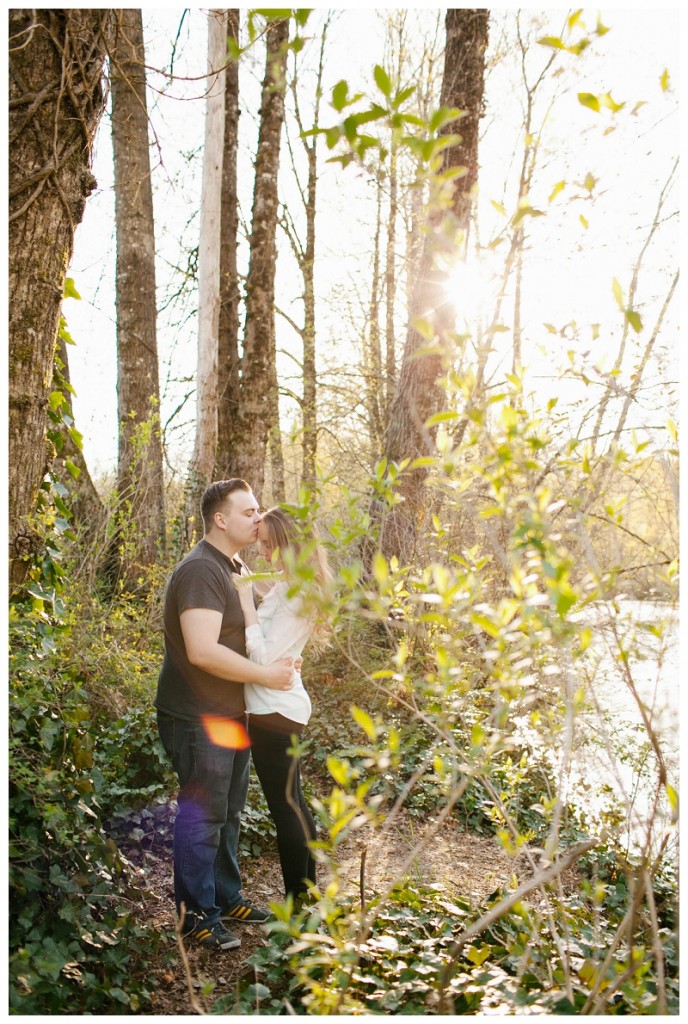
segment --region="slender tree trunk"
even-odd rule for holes
[[[111,67],[112,108],[117,252],[116,265],[119,448],[117,486],[121,529],[117,529],[121,573],[135,579],[143,567],[156,563],[165,535],[163,469],[159,411],[159,386],[156,318],[155,236],[149,148],[142,13],[140,9],[123,9],[118,12],[118,31]]]
[[[398,141],[393,134],[390,146],[390,171],[389,184],[390,188],[385,273],[386,310],[385,327],[385,373],[384,402],[386,413],[390,410],[395,391],[396,365],[396,340],[395,317],[396,291],[396,228],[398,213]]]
[[[82,450],[75,442],[70,433],[65,431],[63,445],[56,460],[60,467],[59,474],[62,483],[70,489],[73,495],[72,509],[75,522],[86,527],[89,534],[97,532],[104,520],[106,511],[93,482]],[[55,357],[55,365],[67,387],[63,389],[67,414],[74,420],[70,389],[70,377],[68,348],[60,331],[58,333],[57,347]],[[70,471],[68,463],[75,469]]]
[[[239,62],[234,60],[226,68],[223,166],[222,171],[220,276],[220,304],[218,346],[218,436],[214,475],[215,479],[224,479],[230,475],[230,445],[239,399],[239,309],[240,295],[237,259],[238,225],[237,169],[239,113]],[[227,12],[227,35],[239,41],[240,11],[232,9]]]
[[[455,8],[447,10],[445,56],[441,100],[441,106],[458,108],[466,113],[459,123],[460,143],[444,151],[444,170],[462,165],[467,171],[454,186],[450,211],[434,212],[425,245],[418,282],[415,290],[398,384],[391,410],[385,444],[385,454],[391,462],[434,453],[434,430],[426,426],[427,420],[442,407],[443,394],[438,384],[454,324],[454,315],[444,290],[444,274],[435,261],[435,234],[440,232],[445,245],[448,232],[452,235],[458,252],[464,253],[469,226],[472,195],[478,172],[478,131],[483,99],[485,58],[488,32],[488,10]],[[416,469],[402,478],[400,492],[405,501],[390,518],[383,535],[383,545],[388,552],[406,555],[413,550],[424,513],[424,470]],[[435,340],[435,351],[419,357],[417,352],[429,342],[414,326],[419,319],[432,323]]]
[[[198,270],[199,286],[196,435],[194,452],[187,484],[187,540],[203,531],[198,521],[200,496],[212,478],[215,466],[218,431],[218,340],[220,301],[220,250],[222,171],[224,136],[225,67],[227,50],[226,12],[222,10],[210,10],[208,17],[208,81],[206,104]]]
[[[377,182],[376,226],[374,242],[370,301],[367,330],[367,339],[363,340],[366,347],[364,364],[367,398],[367,417],[373,465],[377,461],[384,434],[383,419],[384,396],[380,331],[380,254],[382,210],[382,183],[379,178]]]
[[[302,417],[302,455],[301,484],[311,488],[316,482],[317,439],[318,435],[315,286],[316,216],[316,205],[318,173],[318,136],[309,140],[305,135],[299,104],[298,89],[298,75],[296,68],[291,84],[297,124],[306,158],[308,173],[305,190],[301,186],[298,173],[290,147],[294,172],[303,201],[306,226],[305,244],[301,245],[296,235],[291,214],[285,215],[283,223],[302,275],[304,312],[303,327],[297,329],[302,339],[303,353],[302,369],[303,387],[300,402]],[[327,15],[322,29],[317,73],[315,82],[313,111],[309,126],[318,127],[324,68],[326,41],[331,15]]]
[[[302,430],[302,483],[307,486],[315,485],[316,478],[317,430],[317,403],[315,297],[315,230],[318,165],[317,156],[317,137],[314,137],[310,145],[306,144],[308,164],[308,175],[306,213],[306,245],[303,266],[304,294]],[[318,101],[323,63],[321,58],[316,89]],[[318,110],[316,105],[316,124],[318,117]]]
[[[72,254],[75,228],[82,218],[86,199],[96,185],[90,166],[93,137],[104,108],[103,69],[114,21],[110,10],[17,9],[9,11],[9,291],[12,297],[9,313],[9,466],[9,581],[16,587],[25,580],[29,559],[41,544],[28,522],[36,507],[39,488],[54,456],[46,444],[47,407],[65,277]]]
[[[289,34],[289,20],[270,21],[267,30],[266,72],[263,84],[258,147],[255,169],[255,182],[250,245],[250,261],[246,292],[246,318],[241,368],[240,405],[228,453],[233,475],[246,478],[258,495],[262,494],[268,436],[275,425],[274,340],[274,288],[276,257],[276,232],[278,205],[278,174],[281,132],[284,119],[287,46]]]

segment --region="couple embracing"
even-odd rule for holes
[[[237,947],[241,940],[227,927],[235,922],[258,923],[268,920],[269,912],[244,900],[237,856],[240,818],[246,800],[251,756],[275,824],[285,892],[298,900],[315,880],[315,864],[308,842],[315,839],[315,825],[302,791],[299,766],[288,752],[292,735],[300,733],[310,717],[311,703],[300,677],[301,651],[317,626],[282,571],[258,608],[246,566],[237,553],[258,541],[261,555],[283,571],[287,548],[298,557],[300,542],[297,522],[279,507],[262,514],[248,482],[235,478],[210,484],[200,500],[205,535],[173,571],[166,590],[164,609],[165,654],[155,701],[160,738],[179,778],[178,810],[174,833],[174,883],[177,912],[184,915],[184,935],[194,945],[223,950]],[[316,546],[313,556],[316,583],[324,584],[329,575],[324,551]]]

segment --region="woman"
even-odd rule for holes
[[[300,735],[311,715],[311,700],[297,671],[289,691],[273,691],[261,685],[245,684],[244,689],[252,757],[277,833],[278,848],[286,895],[297,899],[307,893],[308,883],[316,883],[315,861],[307,842],[316,838],[315,823],[302,792],[299,761],[289,754],[293,734]],[[316,544],[314,550],[302,542],[296,521],[278,506],[265,513],[258,527],[259,554],[277,569],[277,580],[256,610],[250,577],[234,575],[245,619],[247,654],[252,661],[265,665],[284,657],[299,658],[307,641],[322,635],[324,627],[307,608],[302,597],[294,593],[298,584],[290,580],[290,570],[307,560],[318,591],[330,577],[324,550]]]

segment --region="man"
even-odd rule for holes
[[[249,774],[249,751],[245,728],[243,683],[258,683],[281,691],[292,688],[293,658],[263,667],[246,658],[244,617],[231,573],[241,571],[242,563],[235,557],[242,548],[255,542],[261,517],[258,504],[247,482],[237,478],[211,483],[201,498],[204,537],[174,569],[166,588],[164,611],[165,653],[155,701],[160,738],[179,778],[178,812],[174,832],[174,887],[178,914],[184,907],[185,936],[199,946],[224,950],[237,947],[241,940],[226,927],[224,921],[264,922],[270,915],[265,911],[243,901],[237,856],[240,818],[246,799]]]

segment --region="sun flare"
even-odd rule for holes
[[[447,300],[451,303],[458,322],[470,330],[473,325],[487,320],[493,316],[496,299],[496,289],[493,276],[483,262],[473,259],[458,261],[448,273],[444,289]]]

